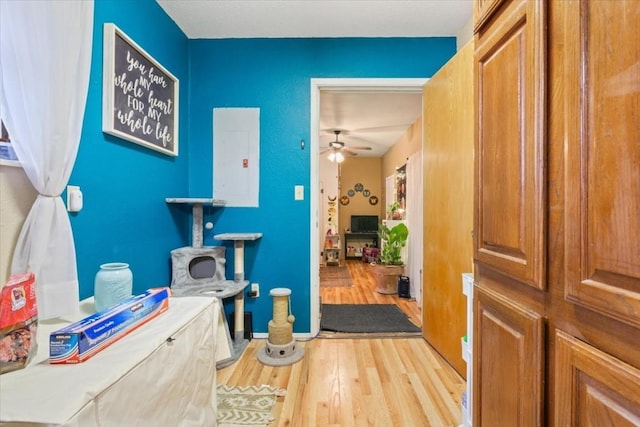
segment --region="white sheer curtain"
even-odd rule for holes
[[[407,194],[406,205],[407,203],[406,214],[407,226],[410,232],[410,236],[408,240],[408,251],[406,272],[410,279],[410,295],[417,300],[418,305],[422,308],[422,286],[423,246],[423,197],[422,164],[422,155],[419,151],[408,158],[406,170],[407,178],[406,188]]]
[[[385,216],[388,209],[389,205],[393,203],[396,199],[395,188],[395,174],[388,176],[385,180],[385,201],[384,210]]]
[[[76,312],[78,308],[78,283],[74,241],[66,208],[60,196],[67,183],[75,161],[79,143],[87,95],[91,61],[94,0],[38,1],[0,1],[0,92],[3,115],[16,153],[24,168],[26,174],[39,194],[26,219],[18,239],[11,268],[13,273],[32,271],[36,276],[39,319],[46,319]]]

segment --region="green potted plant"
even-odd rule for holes
[[[407,226],[403,223],[399,223],[391,228],[384,224],[379,224],[378,236],[380,241],[384,241],[380,254],[380,263],[384,265],[403,265],[403,262],[401,254],[402,249],[406,244],[409,232]]]
[[[379,224],[378,236],[382,245],[378,263],[372,263],[373,272],[376,279],[376,289],[379,293],[386,294],[392,294],[397,293],[397,278],[404,273],[404,262],[402,258],[402,249],[406,244],[409,232],[407,226],[403,223],[399,223],[390,228],[385,224]]]
[[[402,219],[402,212],[400,208],[400,204],[396,201],[391,204],[388,207],[387,215],[387,219],[391,219],[396,220]]]

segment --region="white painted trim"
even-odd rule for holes
[[[422,88],[429,78],[320,78],[318,79],[311,79],[312,87],[315,86],[319,89],[336,92],[422,92]]]
[[[311,151],[310,180],[310,304],[310,336],[315,336],[319,333],[320,325],[319,260],[319,208],[318,204],[319,196],[319,130],[320,90],[336,92],[345,91],[392,92],[422,92],[424,84],[430,79],[426,78],[311,78],[310,83],[310,142],[309,147]]]
[[[22,165],[20,161],[10,160],[8,160],[0,158],[0,166],[17,167],[23,168],[22,167]]]

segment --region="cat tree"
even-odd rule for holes
[[[291,314],[290,305],[290,300],[291,290],[287,288],[275,288],[270,291],[270,294],[273,298],[273,320],[269,321],[268,328],[268,339],[266,345],[258,354],[258,360],[264,364],[272,366],[280,366],[292,364],[300,360],[303,356],[303,349],[297,346],[292,334],[295,317]]]
[[[165,198],[166,203],[192,205],[192,245],[172,250],[172,280],[171,287],[175,296],[209,296],[221,299],[234,297],[234,333],[231,337],[226,316],[222,315],[219,321],[219,334],[224,334],[227,338],[224,342],[219,339],[216,353],[216,367],[219,369],[229,365],[239,359],[248,344],[244,329],[244,289],[249,285],[249,281],[245,280],[244,265],[244,242],[261,238],[263,233],[227,233],[215,235],[214,239],[222,241],[227,240],[234,240],[234,280],[225,280],[225,246],[203,246],[203,206],[224,207],[225,201],[209,198]],[[212,225],[208,222],[207,229],[212,229]]]

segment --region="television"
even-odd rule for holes
[[[351,215],[351,226],[350,228],[352,233],[374,233],[378,231],[379,217],[376,215]]]

